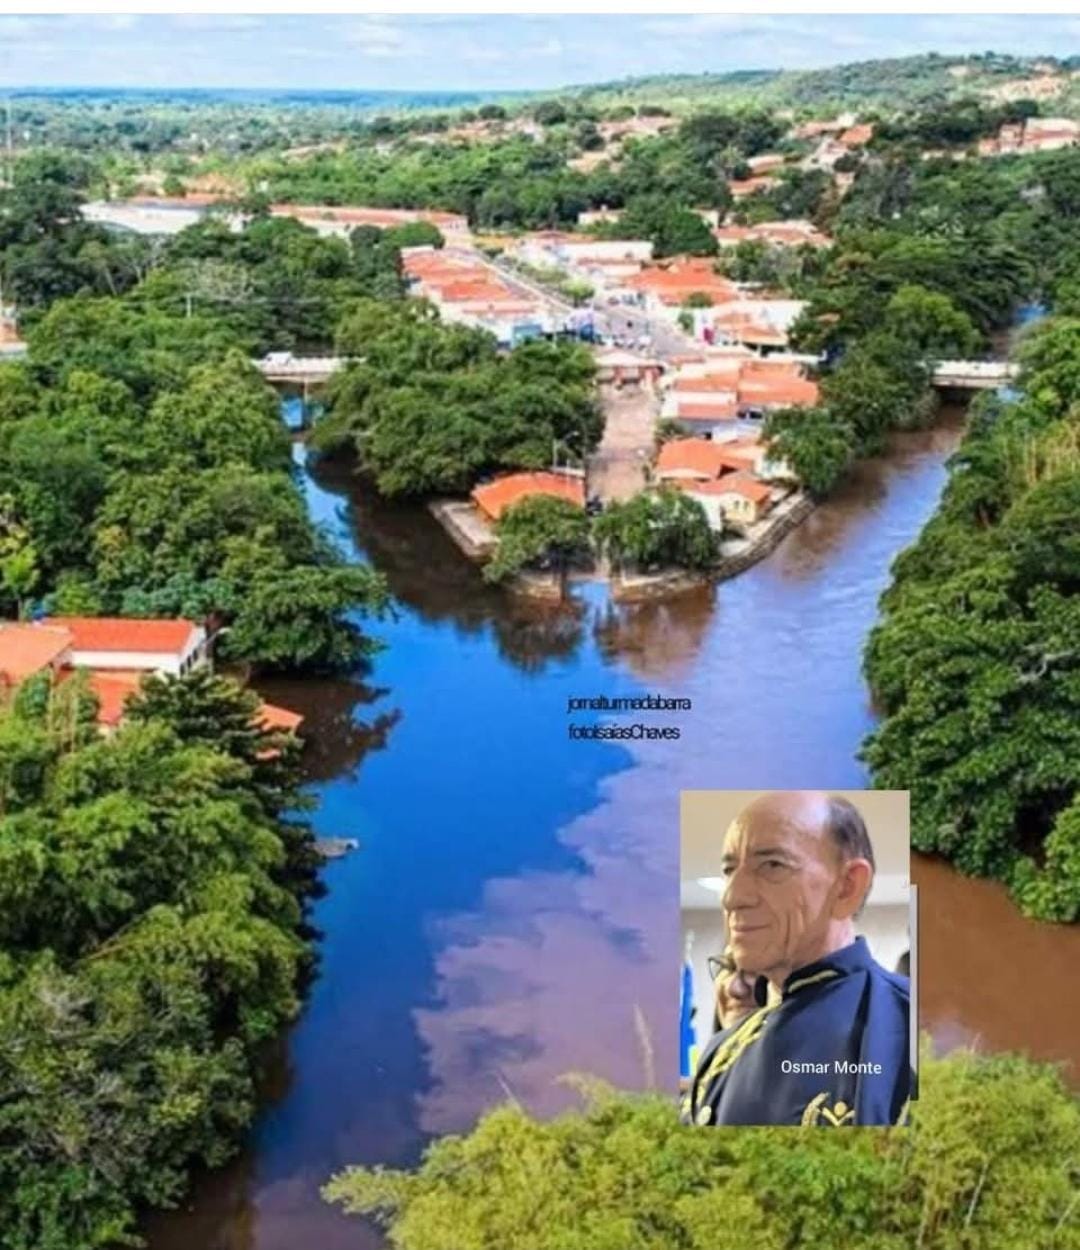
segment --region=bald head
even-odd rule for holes
[[[820,959],[854,940],[853,918],[861,906],[873,875],[873,853],[861,817],[851,803],[818,791],[791,791],[765,793],[746,807],[727,830],[724,843],[724,874],[727,881],[723,899],[730,941],[737,964],[747,972],[768,976],[778,987],[792,971]]]

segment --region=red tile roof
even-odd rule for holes
[[[72,650],[107,652],[179,653],[188,645],[197,626],[194,622],[186,619],[139,619],[112,617],[81,617],[55,616],[44,622],[49,626],[65,629],[70,634]]]
[[[739,382],[738,395],[740,404],[780,407],[795,406],[815,406],[819,398],[819,389],[816,383],[807,379],[783,375],[770,378],[743,377]]]
[[[684,257],[646,266],[642,271],[626,279],[624,287],[654,294],[665,304],[680,304],[691,294],[702,293],[711,296],[714,304],[736,299],[739,295],[738,288],[731,282],[715,272],[713,259],[708,258]]]
[[[721,310],[712,316],[712,323],[715,328],[738,342],[757,344],[763,346],[785,346],[788,340],[787,334],[770,323],[756,318],[750,313],[737,310]]]
[[[492,520],[498,520],[507,509],[525,498],[535,495],[546,495],[565,499],[584,508],[584,481],[578,477],[548,472],[522,472],[508,475],[474,488],[472,498],[479,508]]]
[[[0,625],[0,673],[12,683],[17,683],[55,663],[72,644],[72,633],[65,628],[34,623],[9,623]]]
[[[277,731],[295,733],[305,718],[300,714],[264,701],[260,705],[258,716],[258,723],[260,727],[268,731]]]
[[[717,478],[724,468],[724,457],[719,444],[706,439],[687,438],[666,441],[661,447],[656,462],[656,471],[659,476],[676,473],[691,474],[706,479]]]
[[[736,494],[755,503],[762,503],[771,497],[771,487],[747,473],[738,472],[725,475],[717,480],[698,483],[686,483],[682,488],[689,493],[694,493],[721,496],[727,494]]]
[[[676,379],[673,385],[674,391],[685,393],[736,392],[740,378],[740,370],[738,362],[732,362],[732,367],[726,371],[696,376],[683,376]]]
[[[874,127],[870,124],[857,124],[842,132],[839,137],[839,142],[847,147],[864,145],[873,137]]]
[[[89,675],[89,688],[99,701],[98,718],[99,724],[111,727],[118,725],[122,719],[128,699],[138,692],[144,673],[124,670],[106,671],[90,670]],[[64,676],[69,674],[75,670],[66,670]]]
[[[738,411],[738,406],[735,400],[718,400],[710,402],[694,402],[680,401],[677,406],[676,416],[677,420],[701,421],[709,423],[736,418]]]

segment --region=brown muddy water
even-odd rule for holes
[[[678,936],[678,794],[682,788],[858,787],[867,781],[856,751],[875,720],[860,673],[861,650],[894,556],[914,539],[936,504],[963,416],[950,410],[933,431],[898,435],[889,456],[862,465],[843,492],[819,509],[762,564],[713,590],[665,604],[612,609],[601,586],[585,585],[572,611],[526,608],[485,586],[425,512],[373,502],[338,468],[305,477],[311,508],[350,552],[382,569],[398,602],[397,616],[373,629],[387,644],[366,676],[335,682],[275,683],[266,693],[306,714],[311,788],[321,801],[317,832],[359,839],[359,851],[326,867],[327,894],[316,906],[323,964],[305,1011],[271,1058],[260,1117],[234,1165],[198,1180],[184,1209],[151,1222],[151,1250],[374,1250],[384,1244],[376,1230],[323,1204],[317,1189],[346,1163],[410,1165],[433,1135],[462,1130],[509,1092],[542,1115],[573,1103],[562,1074],[589,1071],[625,1087],[673,1087],[676,1068]],[[1061,992],[1080,959],[1080,931],[1026,922],[993,884],[963,879],[942,863],[918,858],[912,872],[921,889],[921,1020],[943,1046],[968,1043],[1072,1063],[1072,1079],[1080,1078],[1078,1002]],[[571,739],[567,725],[595,722],[597,714],[567,712],[568,699],[648,693],[692,699],[691,713],[632,716],[653,726],[679,726],[679,740],[604,742]]]

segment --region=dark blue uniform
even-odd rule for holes
[[[711,1039],[701,1056],[682,1114],[687,1123],[731,1125],[891,1125],[904,1121],[911,1088],[909,1041],[909,979],[885,970],[873,960],[864,938],[819,961],[793,972],[785,981],[780,1002],[766,1006]]]

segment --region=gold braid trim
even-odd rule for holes
[[[758,1038],[763,1029],[767,1016],[781,1004],[775,1003],[758,1009],[743,1022],[715,1051],[706,1072],[695,1081],[692,1111],[696,1116],[700,1100],[699,1096],[707,1085],[717,1076],[731,1067],[749,1045]]]
[[[715,1078],[732,1067],[747,1047],[757,1040],[763,1030],[768,1015],[783,1003],[782,999],[759,1009],[748,1017],[722,1045],[717,1048],[704,1075],[694,1081],[690,1105],[691,1116],[696,1117],[704,1089]],[[816,974],[793,982],[787,989],[788,995],[803,987],[838,977],[841,973],[832,969],[826,969]]]
[[[835,978],[840,975],[836,970],[827,969],[820,972],[809,977],[803,978],[791,983],[787,988],[787,993],[790,994],[803,987],[823,981]]]

